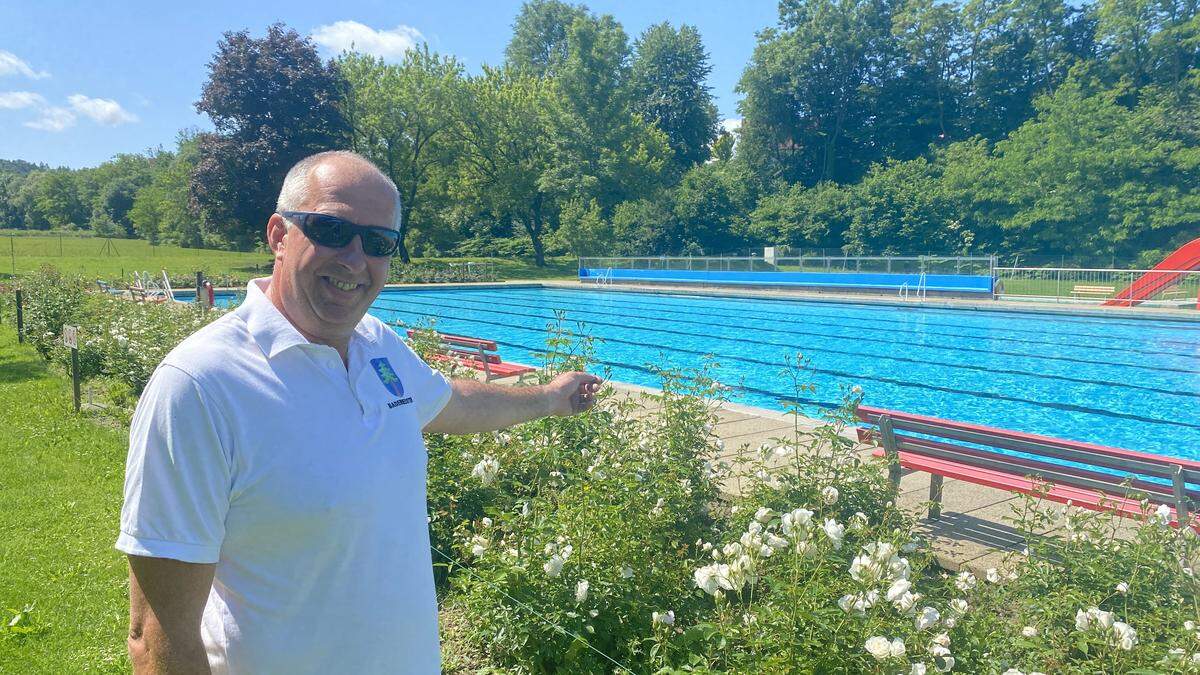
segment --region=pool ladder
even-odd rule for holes
[[[917,287],[915,292],[918,300],[923,302],[926,297],[926,272],[921,272],[919,276]],[[910,297],[910,290],[909,285],[906,281],[900,288],[898,294],[900,298],[907,301]]]

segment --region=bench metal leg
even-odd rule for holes
[[[936,521],[940,519],[941,513],[941,504],[943,492],[943,483],[944,477],[936,474],[931,474],[929,498],[932,503],[929,509],[929,520]]]

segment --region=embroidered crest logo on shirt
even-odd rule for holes
[[[370,360],[370,362],[384,387],[395,396],[400,397],[404,395],[404,388],[400,378],[396,375],[387,358],[378,358]]]

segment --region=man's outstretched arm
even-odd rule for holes
[[[130,573],[130,625],[128,646],[134,674],[209,674],[210,670],[205,649],[201,639],[200,622],[215,573],[215,565],[190,563],[167,559],[129,555]]]
[[[547,384],[527,387],[499,385],[466,379],[451,380],[452,392],[450,400],[438,415],[424,428],[425,432],[435,433],[464,434],[492,431],[549,415],[567,416],[585,411],[592,407],[602,378],[584,372],[572,372],[559,375]]]

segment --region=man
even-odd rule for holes
[[[338,151],[311,156],[289,171],[266,233],[276,262],[271,278],[251,281],[244,304],[185,340],[162,361],[143,394],[133,420],[118,548],[129,555],[131,615],[129,649],[136,673],[436,672],[440,669],[436,610],[426,510],[426,453],[421,432],[466,433],[493,430],[546,415],[569,415],[591,408],[600,380],[585,373],[565,373],[544,386],[518,388],[445,378],[422,363],[388,326],[366,313],[384,285],[398,237],[399,198],[394,184],[363,157]]]

